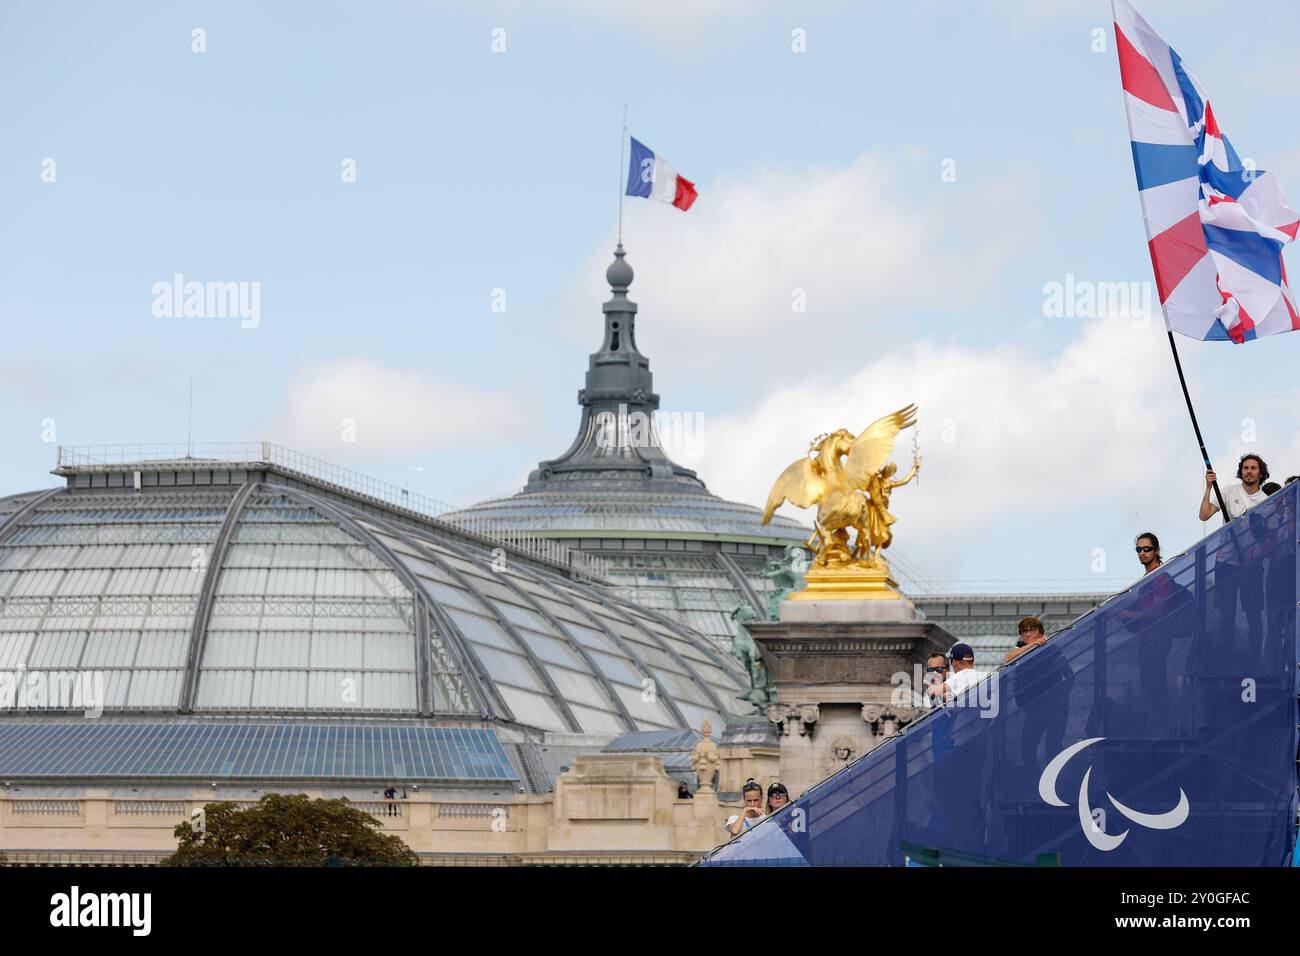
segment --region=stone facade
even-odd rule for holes
[[[907,600],[884,602],[814,601],[782,604],[781,621],[749,625],[763,652],[779,692],[779,702],[768,706],[767,717],[777,728],[780,745],[779,777],[796,797],[876,746],[922,714],[909,693],[929,654],[946,651],[954,639],[942,628],[921,618]]]
[[[359,790],[348,799],[380,822],[383,831],[400,836],[429,865],[630,864],[690,864],[726,839],[721,823],[740,806],[738,800],[721,801],[714,791],[701,789],[693,799],[677,799],[677,783],[664,772],[661,758],[645,755],[597,754],[576,757],[568,771],[558,777],[553,792],[545,795],[503,794],[499,797],[447,796],[428,790],[408,790],[406,799],[376,800],[372,789]],[[121,791],[90,787],[71,797],[72,788],[60,788],[58,798],[44,796],[39,788],[0,789],[0,849],[12,864],[152,864],[175,850],[174,828],[208,803],[218,801],[251,805],[270,788],[213,791],[203,788],[151,788],[149,798],[124,797]],[[775,778],[777,755],[772,747],[722,747],[719,775],[725,783],[752,776],[766,784]],[[340,792],[288,786],[275,788],[283,792],[338,796]]]

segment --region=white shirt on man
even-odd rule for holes
[[[1261,488],[1254,494],[1247,494],[1240,482],[1221,487],[1229,519],[1238,518],[1251,508],[1266,500],[1268,496]],[[1230,534],[1227,541],[1217,550],[1216,562],[1231,565],[1239,564],[1242,559],[1238,556],[1237,535]]]
[[[1267,499],[1268,495],[1260,488],[1253,494],[1248,494],[1241,483],[1237,483],[1220,487],[1227,509],[1228,518],[1233,519],[1241,516],[1245,511]]]
[[[985,678],[987,674],[973,667],[954,672],[947,682],[947,686],[954,697]]]
[[[741,831],[742,833],[751,829],[765,818],[766,814],[757,818],[751,817],[745,817]],[[730,829],[741,815],[739,814],[731,814],[723,825],[723,829],[730,833]]]

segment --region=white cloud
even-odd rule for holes
[[[994,300],[1002,271],[1026,242],[1036,220],[1026,176],[1009,173],[1001,183],[966,183],[959,164],[957,183],[941,183],[939,158],[925,162],[924,182],[933,183],[922,200],[903,199],[900,179],[917,171],[913,162],[873,151],[846,165],[790,169],[767,168],[701,185],[701,199],[686,214],[665,205],[634,198],[626,200],[625,244],[637,276],[630,295],[639,305],[638,339],[647,355],[673,355],[674,371],[681,374],[744,364],[749,375],[858,353],[918,331],[900,329],[890,312],[928,306],[951,311],[954,300]],[[584,342],[590,337],[590,303],[609,297],[603,277],[613,243],[610,236],[583,266],[563,313]],[[988,241],[990,227],[996,229],[997,242]],[[802,294],[807,311],[795,311]]]
[[[364,356],[303,365],[286,382],[281,403],[265,428],[273,438],[295,448],[332,459],[361,458],[369,461],[390,456],[411,456],[456,446],[466,446],[486,433],[518,434],[532,429],[533,419],[511,396],[448,379],[435,379],[418,370],[386,367]],[[349,422],[354,423],[355,441],[349,441]]]
[[[716,494],[761,505],[780,471],[806,449],[813,435],[841,427],[859,431],[876,418],[913,401],[919,404],[919,438],[923,462],[919,485],[898,490],[893,500],[903,552],[938,577],[989,548],[989,533],[1001,518],[1042,516],[1046,526],[1066,524],[1092,508],[1100,523],[1107,514],[1158,513],[1169,507],[1167,487],[1158,477],[1161,463],[1187,459],[1188,429],[1161,329],[1134,329],[1131,320],[1093,319],[1074,342],[1057,354],[1040,354],[1025,343],[976,348],[925,341],[877,357],[841,383],[811,381],[776,389],[752,410],[711,420],[700,468]],[[905,433],[894,455],[904,471],[911,459],[911,436]],[[806,522],[809,514],[787,507],[781,512]],[[1063,547],[1059,534],[1043,536]]]

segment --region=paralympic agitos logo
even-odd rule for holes
[[[1092,766],[1084,772],[1078,798],[1078,811],[1081,828],[1091,845],[1101,851],[1115,850],[1130,833],[1127,829],[1116,835],[1105,832],[1104,810],[1093,810],[1088,799],[1088,789]],[[1106,797],[1120,814],[1135,824],[1157,830],[1174,829],[1186,821],[1191,809],[1186,795],[1179,787],[1179,801],[1173,809],[1159,814],[1142,813],[1131,809],[1106,792]],[[1039,796],[1050,806],[1063,807],[1068,806],[1057,794],[1057,778],[1072,757],[1086,748],[1105,739],[1099,737],[1082,740],[1068,747],[1049,762],[1040,777]]]

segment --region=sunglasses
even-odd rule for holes
[[[946,670],[946,666],[931,666],[926,668],[926,673],[940,673]]]
[[[1156,549],[1152,546],[1135,546],[1135,552],[1142,553],[1148,553],[1153,551]]]

